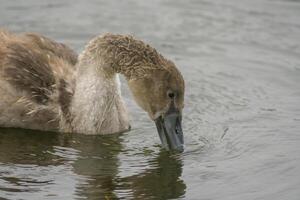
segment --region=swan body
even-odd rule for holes
[[[153,48],[141,41],[130,36],[113,34],[105,34],[94,38],[87,44],[84,50],[79,56],[71,49],[65,45],[38,34],[30,33],[17,35],[0,29],[0,127],[14,127],[47,131],[72,132],[87,134],[106,134],[126,131],[130,129],[128,113],[121,96],[119,74],[124,75],[136,101],[149,115],[151,119],[157,122],[159,132],[169,132],[162,128],[164,124],[163,118],[171,113],[177,113],[174,119],[174,131],[183,107],[184,83],[182,76],[173,63],[166,59]],[[161,137],[162,141],[167,139]]]

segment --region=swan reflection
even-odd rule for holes
[[[5,191],[7,195],[19,193],[23,195],[27,192],[35,192],[42,196],[50,195],[49,190],[54,196],[63,197],[97,199],[117,199],[121,198],[146,199],[168,199],[182,197],[185,192],[186,186],[181,177],[183,164],[180,155],[173,155],[163,150],[147,159],[146,166],[142,170],[138,170],[134,175],[120,175],[120,169],[122,162],[127,162],[118,156],[128,150],[122,147],[123,142],[122,135],[96,136],[89,136],[73,134],[43,133],[35,131],[16,129],[0,129],[0,163],[2,171],[0,175],[0,182],[5,182],[0,191]],[[24,177],[24,170],[30,169],[30,173]],[[61,188],[53,191],[48,187]]]

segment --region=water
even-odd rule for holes
[[[125,134],[108,136],[87,136],[72,134],[45,133],[13,129],[0,129],[0,199],[140,199],[245,200],[264,199],[277,200],[298,200],[300,196],[300,0],[226,0],[197,0],[176,1],[172,0],[138,1],[76,1],[58,0],[49,2],[36,0],[18,1],[10,1],[0,0],[0,25],[16,32],[30,31],[42,33],[50,37],[68,44],[80,52],[87,41],[97,34],[106,32],[123,33],[130,33],[150,43],[165,55],[176,62],[186,80],[186,98],[183,123],[187,151],[181,154],[170,154],[161,149],[159,139],[154,125],[143,111],[136,106],[126,85],[123,84],[123,94],[131,113],[133,130]]]

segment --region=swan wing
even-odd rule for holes
[[[0,122],[0,126],[9,127],[14,127],[45,130],[57,130],[63,114],[67,115],[69,105],[74,91],[75,83],[75,65],[77,61],[77,54],[67,46],[40,35],[34,34],[15,35],[5,31],[0,31]]]

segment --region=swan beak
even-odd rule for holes
[[[155,120],[156,125],[159,135],[161,141],[164,148],[168,150],[176,150],[182,152],[184,149],[184,145],[183,134],[181,124],[182,119],[181,115],[177,112],[173,112],[169,113],[169,112],[163,117],[161,116]]]

